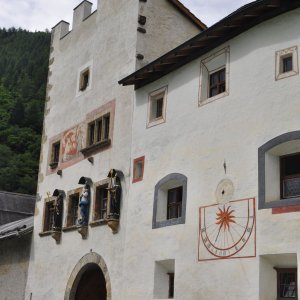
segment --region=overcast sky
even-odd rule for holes
[[[81,2],[81,0],[0,0],[0,27],[10,28],[11,27],[19,27],[33,31],[40,30],[50,29],[62,19],[72,24],[72,18],[73,8]],[[182,3],[203,22],[207,25],[210,26],[216,22],[241,6],[252,1],[242,0],[181,0]],[[97,0],[89,0],[94,3],[93,10],[96,9]],[[108,0],[100,0],[103,1],[110,1]]]

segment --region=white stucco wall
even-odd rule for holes
[[[46,104],[39,177],[38,192],[40,199],[36,206],[33,241],[32,245],[28,279],[25,296],[26,300],[43,300],[63,299],[69,278],[74,267],[83,256],[91,251],[100,254],[107,266],[112,288],[112,299],[117,300],[123,298],[122,293],[124,278],[128,278],[128,269],[124,273],[123,260],[127,222],[127,206],[130,198],[128,194],[131,169],[131,126],[134,88],[130,87],[120,87],[118,81],[135,70],[136,66],[136,50],[139,37],[137,31],[137,23],[140,2],[135,0],[99,0],[97,11],[83,21],[77,20],[82,14],[75,10],[75,27],[66,35],[68,26],[64,23],[55,27],[50,57],[47,100]],[[56,188],[67,192],[79,187],[78,181],[81,176],[89,177],[95,182],[105,179],[111,167],[121,170],[124,174],[121,209],[120,225],[118,234],[113,235],[108,226],[89,227],[88,238],[84,241],[77,231],[67,232],[62,233],[61,242],[57,245],[50,235],[41,237],[38,235],[42,230],[44,201],[49,191],[51,195]],[[115,112],[112,144],[110,148],[93,155],[94,159],[93,164],[84,159],[63,169],[62,176],[58,176],[55,171],[51,174],[48,167],[51,148],[51,141],[68,129],[77,124],[85,121],[86,115],[111,101],[115,101]],[[80,73],[86,66],[90,66],[91,79],[88,88],[83,92],[78,92],[78,79]],[[176,29],[166,23],[160,35],[169,35],[173,33],[172,48],[176,39]],[[166,49],[157,45],[155,55],[160,55]],[[91,196],[90,217],[91,221],[94,196],[93,190]],[[67,202],[65,198],[64,207],[63,225],[65,225]],[[185,33],[189,36],[194,35],[189,32],[190,27],[187,23]],[[149,21],[153,22],[152,18],[161,18],[160,14],[150,16]],[[159,5],[166,1],[160,1],[155,4]]]
[[[259,256],[285,253],[298,254],[300,245],[299,220],[300,213],[272,214],[272,209],[256,210],[256,257],[198,262],[197,255],[199,220],[199,207],[216,204],[215,189],[222,178],[232,179],[234,186],[234,200],[255,197],[258,202],[258,148],[265,143],[278,135],[299,129],[299,117],[300,113],[299,98],[300,88],[298,75],[275,82],[275,52],[295,45],[300,46],[298,31],[300,23],[300,10],[298,9],[261,24],[222,45],[217,49],[162,78],[137,90],[133,121],[132,159],[145,155],[144,180],[131,185],[129,194],[127,232],[125,254],[125,270],[130,270],[127,283],[124,289],[124,299],[153,299],[153,277],[155,261],[167,259],[175,259],[175,300],[260,299],[273,299],[274,290],[267,297],[265,290],[259,291],[259,276],[269,276],[269,266],[260,268]],[[175,172],[183,174],[188,177],[186,219],[185,224],[152,229],[153,197],[155,184],[166,175]],[[226,46],[230,47],[229,95],[202,106],[198,107],[200,60]],[[150,128],[146,127],[147,118],[148,94],[162,86],[168,86],[166,122]],[[223,165],[226,160],[227,172],[225,175]],[[269,287],[274,287],[274,281]]]

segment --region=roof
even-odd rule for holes
[[[0,226],[0,241],[6,239],[24,236],[25,235],[33,232],[33,226],[34,218],[33,216],[23,219],[19,220]]]
[[[147,84],[156,80],[188,63],[229,40],[248,30],[256,25],[289,11],[300,7],[300,0],[258,0],[243,6],[215,24],[189,40],[135,72],[119,81],[119,84],[126,85],[135,85],[135,88],[139,88]]]
[[[31,195],[20,194],[0,191],[0,226],[9,223],[32,216],[34,214],[35,202],[36,197]]]
[[[167,0],[176,7],[181,13],[192,21],[199,29],[203,30],[207,29],[207,26],[199,19],[185,6],[178,0]]]

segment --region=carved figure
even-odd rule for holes
[[[89,197],[89,186],[86,184],[85,184],[82,195],[81,194],[79,204],[80,210],[80,214],[81,218],[78,220],[78,224],[82,226],[84,226],[88,225],[89,209],[90,200]]]
[[[111,169],[108,175],[110,179],[109,185],[108,189],[110,194],[110,209],[108,218],[119,219],[120,213],[121,190],[121,185],[120,176],[122,175],[121,172],[114,169]]]
[[[61,193],[60,192],[56,199],[54,203],[54,213],[53,230],[56,231],[60,231],[62,227],[62,220],[63,202],[63,194]]]

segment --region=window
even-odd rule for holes
[[[78,215],[79,199],[80,193],[79,192],[69,195],[68,203],[67,222],[66,227],[69,227],[77,225]]]
[[[293,65],[292,56],[288,55],[290,56],[284,57],[282,59],[282,73],[285,73],[293,70]]]
[[[285,156],[280,157],[281,179],[281,197],[283,198],[287,198],[300,197],[300,155],[298,152],[297,154],[293,154]]]
[[[165,122],[165,118],[166,112],[165,114],[166,106],[167,87],[164,87],[160,89],[150,93],[149,95],[148,112],[148,122],[147,126],[150,127]]]
[[[110,114],[107,114],[99,118],[88,124],[88,140],[87,142],[88,146],[107,141],[109,138],[110,117]]]
[[[174,299],[174,290],[175,268],[175,260],[173,259],[169,259],[167,260],[163,260],[157,261],[155,262],[154,275],[154,293],[153,298],[156,299]]]
[[[59,162],[60,150],[60,141],[57,142],[52,144],[51,157],[51,161],[49,165],[52,168],[56,168]]]
[[[296,46],[282,50],[276,52],[276,59],[275,76],[276,80],[278,80],[298,74],[298,61],[297,46]]]
[[[168,190],[167,209],[167,219],[172,219],[181,217],[182,205],[182,186],[179,187],[175,188],[173,188]]]
[[[300,131],[292,131],[278,136],[267,142],[258,149],[259,200],[259,209],[281,207],[300,204]]]
[[[53,229],[54,221],[55,206],[54,205],[54,199],[48,200],[50,201],[45,202],[44,213],[44,222],[43,231],[45,232],[50,231]]]
[[[133,183],[140,181],[143,179],[144,168],[144,164],[145,156],[144,156],[134,159],[133,166]]]
[[[199,102],[199,106],[203,105],[218,99],[225,96],[229,95],[229,53],[230,55],[229,47],[225,47],[227,48],[222,49],[215,53],[210,55],[206,58],[201,61],[200,68],[200,79]]]
[[[87,91],[91,89],[92,85],[92,81],[93,65],[93,61],[90,61],[85,64],[81,66],[78,70],[77,74],[76,93],[76,97],[80,96],[86,92]]]
[[[166,176],[157,183],[155,187],[154,198],[153,213],[153,217],[152,228],[159,228],[161,227],[185,223],[185,219],[187,187],[187,179],[184,175],[177,173],[173,173]]]
[[[94,220],[92,221],[100,220],[104,220],[107,218],[107,214],[108,196],[108,184],[104,184],[106,185],[101,185],[97,187],[96,188],[96,196],[95,203],[94,216]]]
[[[89,77],[90,73],[89,69],[87,69],[83,71],[80,75],[80,80],[79,87],[80,91],[85,91],[89,84]]]
[[[169,277],[169,284],[168,299],[173,299],[174,297],[174,273],[167,273]]]
[[[210,75],[210,79],[209,84],[210,82],[209,93],[209,97],[213,97],[221,93],[225,92],[225,68],[222,68],[222,69],[211,74]]]
[[[297,268],[275,268],[277,272],[277,299],[279,300],[292,299],[297,299]]]

